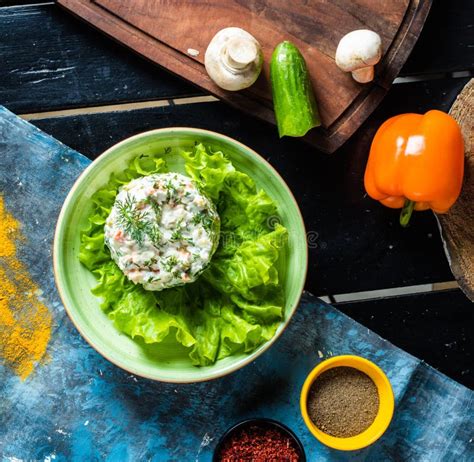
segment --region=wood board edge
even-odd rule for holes
[[[88,23],[114,40],[124,45],[147,60],[180,78],[185,68],[188,76],[186,80],[240,110],[264,121],[275,125],[275,117],[272,109],[245,93],[230,93],[221,89],[212,82],[202,70],[202,66],[156,39],[126,22],[89,0],[56,0],[58,4],[80,19]],[[321,128],[314,130],[302,139],[326,153],[333,153],[346,142],[378,106],[411,52],[423,27],[433,0],[412,0],[402,23],[384,59],[387,71],[372,84],[367,91],[358,96],[328,128]],[[143,53],[143,47],[148,48],[148,56]],[[114,27],[119,29],[120,33],[115,35]]]

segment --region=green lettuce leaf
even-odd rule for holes
[[[284,296],[279,275],[279,261],[287,243],[287,230],[281,225],[272,226],[273,221],[278,220],[276,203],[263,191],[259,190],[249,176],[237,170],[222,152],[211,152],[201,144],[197,144],[191,152],[181,152],[187,174],[194,179],[202,191],[210,197],[216,205],[221,219],[221,230],[219,246],[208,268],[195,283],[158,292],[150,292],[130,282],[111,259],[110,254],[104,243],[104,224],[120,187],[137,177],[168,171],[165,162],[158,156],[143,155],[134,159],[125,171],[112,175],[107,185],[93,195],[88,226],[81,233],[80,261],[96,276],[99,284],[91,291],[103,300],[102,307],[118,329],[133,338],[140,338],[147,344],[157,344],[172,334],[179,343],[188,348],[190,360],[197,366],[211,365],[218,360],[240,352],[249,353],[273,336],[284,316]]]

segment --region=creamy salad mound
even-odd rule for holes
[[[163,173],[138,178],[123,186],[117,196],[113,207],[105,225],[105,242],[110,250],[112,258],[129,280],[136,284],[142,284],[146,290],[157,291],[195,281],[202,271],[207,267],[217,246],[219,237],[219,217],[213,204],[198,188],[191,178],[175,173]]]

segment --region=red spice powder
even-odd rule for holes
[[[271,424],[251,425],[238,429],[230,434],[224,443],[219,453],[218,462],[240,462],[244,461],[259,462],[298,462],[302,459],[299,449],[293,439],[288,435],[277,427],[271,426]]]

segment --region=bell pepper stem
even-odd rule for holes
[[[407,227],[409,223],[415,205],[415,201],[410,200],[406,198],[404,205],[400,214],[400,225],[403,227]]]

